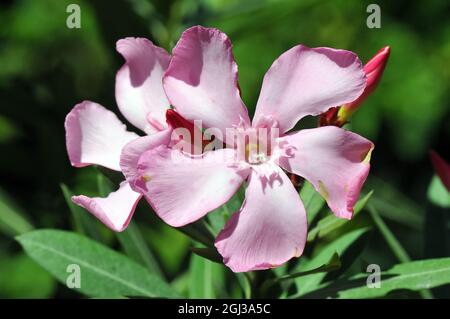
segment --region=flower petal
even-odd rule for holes
[[[164,146],[160,146],[143,154],[139,163],[139,169],[141,176],[140,182],[135,182],[135,187],[142,193],[158,215],[168,224],[175,227],[182,226],[197,220],[228,201],[238,189],[249,172],[248,168],[241,169],[232,165],[236,153],[231,149],[223,149],[206,153],[199,158],[195,158]]]
[[[232,216],[218,236],[215,245],[219,252],[224,258],[224,263],[235,272],[241,272],[272,268],[280,265],[286,262],[294,256],[298,257],[302,254],[306,242],[307,228],[307,222],[305,210],[298,194],[286,174],[276,165],[270,164],[269,170],[273,174],[267,175],[258,171],[252,171],[246,193],[245,201],[241,209]]]
[[[76,167],[83,167],[93,164],[97,164],[115,170],[120,171],[119,161],[122,148],[130,141],[138,137],[135,133],[128,132],[125,125],[119,120],[115,114],[96,103],[88,101],[84,101],[74,107],[66,117],[65,121],[66,139],[66,146],[71,164]]]
[[[165,90],[171,103],[182,116],[191,121],[201,120],[203,126],[221,129],[225,134],[225,129],[242,124],[249,125],[250,121],[248,117],[247,109],[241,99],[238,84],[237,66],[234,60],[231,43],[227,36],[218,30],[195,26],[184,32],[173,51],[173,56],[163,80]]]
[[[339,106],[354,100],[363,92],[366,83],[366,79],[361,62],[355,54],[349,51],[326,48],[309,48],[302,45],[298,45],[281,55],[272,65],[265,75],[257,105],[253,124],[257,127],[260,121],[267,117],[271,117],[279,122],[280,132],[285,132],[292,128],[303,117],[309,115],[317,115],[324,112],[331,107]]]
[[[143,38],[126,38],[118,41],[116,45],[117,51],[125,58],[126,62],[117,73],[116,78],[116,100],[120,110],[127,120],[137,127],[149,134],[167,127],[165,120],[165,112],[169,107],[169,103],[166,97],[162,84],[162,77],[169,64],[170,56],[165,50],[154,45],[150,40]]]
[[[86,209],[109,228],[119,232],[124,230],[128,225],[136,207],[142,195],[132,190],[127,182],[122,182],[118,190],[109,194],[106,198],[96,197],[92,198],[82,195],[72,197],[72,201],[76,204]]]
[[[285,149],[287,154],[279,159],[281,167],[292,173],[302,176],[313,184],[315,188],[326,200],[330,208],[336,216],[349,219],[353,216],[353,207],[358,198],[363,184],[367,177],[370,167],[370,156],[374,146],[372,142],[352,132],[333,126],[327,126],[318,128],[303,130],[279,139],[280,147]]]
[[[122,172],[130,184],[131,188],[134,189],[134,183],[139,176],[138,171],[138,165],[141,155],[147,151],[152,149],[161,145],[168,145],[171,140],[172,129],[168,128],[168,129],[158,132],[154,134],[143,136],[131,141],[123,148],[120,160],[120,164]]]

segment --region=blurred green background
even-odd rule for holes
[[[0,3],[0,297],[80,297],[77,293],[57,283],[44,271],[21,252],[13,237],[34,228],[73,229],[73,221],[60,187],[63,182],[75,193],[98,195],[97,187],[99,175],[96,168],[75,169],[71,167],[65,151],[64,117],[75,104],[85,99],[96,101],[119,114],[114,98],[114,76],[123,62],[115,50],[115,41],[128,36],[146,37],[168,50],[172,49],[183,29],[196,24],[222,29],[231,39],[239,69],[239,77],[243,99],[252,114],[264,73],[280,54],[297,44],[334,47],[355,51],[364,63],[384,45],[392,46],[391,56],[378,89],[352,118],[352,129],[375,142],[376,147],[372,157],[372,172],[364,190],[375,189],[373,202],[413,259],[450,256],[450,236],[449,211],[429,203],[426,194],[433,172],[427,152],[432,148],[450,161],[450,20],[448,15],[450,4],[447,0],[419,1],[376,1],[381,7],[381,29],[369,29],[366,25],[366,6],[375,1],[249,0],[190,0],[174,1],[160,0],[86,1],[64,0],[9,0]],[[186,285],[186,269],[193,261],[188,237],[166,226],[154,217],[144,202],[134,215],[139,227],[167,278],[177,285]],[[374,236],[365,248],[361,262],[378,263],[384,268],[396,262],[395,256],[387,249],[381,236]],[[66,6],[75,2],[81,6],[81,29],[66,28]],[[99,240],[119,249],[119,245],[114,235],[98,222]],[[448,290],[439,289],[437,296],[449,296]]]

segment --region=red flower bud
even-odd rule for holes
[[[169,126],[173,129],[181,128],[185,128],[189,130],[191,136],[195,136],[194,135],[195,130],[198,130],[193,123],[187,120],[174,110],[172,109],[167,109],[166,114],[166,121]]]
[[[173,109],[168,109],[166,112],[166,122],[172,129],[183,128],[187,129],[189,131],[191,139],[190,143],[192,144],[192,152],[194,152],[195,146],[197,142],[198,144],[196,145],[201,145],[202,152],[208,144],[213,141],[215,137],[213,137],[210,139],[205,139],[202,131],[196,126],[191,122],[183,117]],[[195,137],[199,137],[198,142]]]

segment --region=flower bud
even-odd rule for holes
[[[166,122],[171,128],[175,130],[179,128],[188,129],[191,141],[187,141],[192,145],[192,152],[194,155],[194,150],[198,150],[202,152],[208,144],[214,140],[214,137],[210,139],[205,139],[203,133],[200,128],[193,123],[186,119],[173,109],[168,109],[166,112]]]
[[[354,101],[350,103],[343,105],[339,110],[337,117],[337,121],[340,123],[345,123],[351,115],[365,100],[376,88],[380,80],[387,62],[390,55],[390,47],[386,46],[379,51],[369,62],[365,64],[364,69],[367,79],[366,87],[363,93]]]
[[[195,125],[180,115],[179,113],[172,109],[167,109],[166,114],[166,121],[169,126],[173,129],[182,128],[187,128],[193,137],[195,129]]]

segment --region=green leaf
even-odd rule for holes
[[[5,193],[0,190],[0,230],[7,235],[12,237],[32,230],[33,228],[32,224],[25,218],[23,213],[15,206],[13,202]]]
[[[250,278],[249,273],[237,273],[235,274],[243,294],[243,298],[247,299],[251,299],[252,295],[252,291],[251,282]]]
[[[317,268],[327,263],[336,252],[340,256],[342,256],[344,252],[366,233],[370,229],[366,228],[360,228],[347,233],[338,238],[322,248],[310,260],[304,259],[295,270],[305,269],[312,269]],[[305,294],[313,290],[320,285],[321,281],[325,278],[326,273],[320,273],[309,276],[297,278],[295,281],[299,295]]]
[[[380,288],[369,288],[366,284],[368,274],[360,274],[344,282],[337,282],[325,287],[311,296],[314,297],[333,297],[349,299],[360,298],[375,298],[382,297],[391,292],[397,290],[408,290],[417,291],[425,289],[429,289],[443,285],[450,284],[450,258],[440,258],[436,259],[432,259],[415,261],[407,263],[397,264],[389,270],[381,274],[381,283]]]
[[[382,217],[396,222],[417,230],[422,230],[424,212],[422,207],[406,196],[396,188],[380,179],[372,175],[371,175],[366,183],[366,185],[372,189],[376,189],[376,195],[371,200],[371,202],[380,213]]]
[[[317,267],[311,268],[313,269],[305,270],[301,271],[279,277],[266,281],[262,286],[261,291],[266,292],[273,285],[277,283],[288,281],[298,278],[307,276],[319,273],[324,273],[335,270],[339,269],[341,266],[339,255],[335,252],[327,262]]]
[[[340,227],[348,223],[349,221],[344,219],[338,218],[331,214],[319,221],[318,225],[309,232],[308,237],[308,241],[312,241],[318,238],[322,238],[335,230]],[[374,191],[370,191],[370,192],[357,202],[354,208],[354,217],[358,215],[365,206],[371,197]]]
[[[373,205],[369,204],[368,208],[371,216],[374,222],[380,231],[387,243],[391,250],[400,262],[404,263],[412,261],[411,259],[406,251],[401,244],[394,235],[373,206]],[[424,290],[419,293],[425,298],[432,298],[432,293],[428,290]]]
[[[183,296],[187,296],[188,295],[189,287],[189,271],[185,271],[171,281],[171,285],[179,294]]]
[[[300,192],[300,196],[305,207],[308,217],[308,224],[311,224],[324,205],[325,201],[321,195],[315,190],[311,183],[305,181],[303,186]]]
[[[437,175],[434,175],[430,184],[428,188],[427,195],[429,200],[434,204],[443,208],[450,208],[450,192],[446,189],[441,180]]]
[[[122,232],[115,233],[127,256],[145,266],[153,273],[163,278],[163,274],[153,254],[149,248],[142,235],[137,225],[132,221],[131,221],[126,229]]]
[[[189,298],[214,298],[218,297],[217,292],[223,289],[224,279],[224,270],[223,266],[212,262],[202,257],[192,254],[191,256],[189,282]]]
[[[100,169],[97,173],[97,185],[99,194],[101,197],[105,197],[114,190],[114,186],[110,179],[103,174],[106,174],[106,171],[102,170],[101,172]]]
[[[220,207],[216,209],[209,213],[208,212],[207,218],[208,222],[212,229],[212,234],[217,235],[224,227],[226,222],[230,217],[233,213],[239,210],[242,204],[241,197],[244,190],[242,186],[231,199]]]
[[[341,268],[341,264],[339,256],[336,252],[331,256],[330,260],[318,267],[311,269],[295,273],[280,277],[275,279],[277,281],[283,281],[306,276],[318,273],[328,272],[334,270]]]
[[[378,229],[379,229],[382,235],[394,254],[400,262],[407,262],[411,261],[410,257],[406,251],[385,223],[376,210],[373,205],[369,205],[368,208],[371,216]]]
[[[143,223],[140,228],[144,238],[148,239],[148,244],[160,263],[164,273],[172,277],[174,277],[180,273],[186,267],[184,262],[189,251],[189,247],[191,244],[191,240],[177,229],[169,226],[161,221],[155,220],[157,222],[150,227]],[[170,243],[170,249],[168,249],[168,243]]]
[[[81,283],[80,292],[86,295],[94,297],[139,296],[154,297],[176,297],[177,295],[166,282],[160,279],[157,275],[150,273],[147,269],[126,257],[90,239],[71,232],[47,229],[35,231],[16,237],[28,255],[60,281],[65,284],[69,274],[67,270],[68,265],[75,264],[80,267]]]

